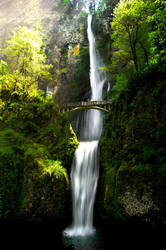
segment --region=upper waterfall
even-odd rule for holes
[[[101,100],[102,98],[102,94],[103,86],[105,81],[105,77],[102,72],[99,71],[100,62],[100,58],[97,49],[96,51],[96,46],[95,39],[92,28],[92,16],[90,13],[88,16],[88,26],[87,30],[89,43],[90,64],[90,80],[92,95],[91,99],[94,100]]]

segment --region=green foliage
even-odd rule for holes
[[[141,42],[142,44],[141,40],[142,36],[147,36],[146,29],[142,27],[145,26],[147,22],[147,17],[148,7],[146,3],[142,0],[130,0],[128,1],[120,1],[119,3],[114,10],[114,16],[113,21],[111,24],[113,31],[112,39],[114,40],[114,47],[120,49],[124,54],[124,50],[127,57],[127,61],[132,60],[133,60],[136,70],[138,70],[138,64],[137,45]],[[140,35],[141,31],[143,31],[144,29],[144,34]]]
[[[0,186],[4,194],[3,199],[1,197],[2,208],[1,217],[17,215],[21,212],[20,208],[24,207],[24,187],[26,184],[27,173],[32,173],[29,175],[35,177],[35,181],[39,181],[43,176],[48,175],[52,178],[54,177],[60,179],[64,176],[68,184],[69,182],[66,167],[70,167],[72,156],[78,143],[67,119],[60,114],[57,107],[56,107],[52,98],[45,99],[40,96],[28,98],[24,103],[19,99],[7,106],[5,110],[1,110],[2,117],[2,121],[0,121],[0,156],[1,160],[0,165]]]
[[[43,50],[45,46],[43,42],[43,37],[39,30],[31,30],[27,28],[20,28],[7,43],[7,47],[3,51],[7,62],[1,60],[0,65],[0,159],[0,217],[2,218],[19,215],[24,211],[25,203],[28,198],[26,193],[27,179],[34,178],[35,184],[40,183],[41,188],[48,176],[58,178],[62,181],[64,176],[68,184],[68,177],[66,167],[69,167],[71,162],[73,153],[78,144],[76,137],[71,128],[68,120],[60,112],[52,97],[44,98],[42,93],[38,88],[38,80],[46,80],[50,79],[50,75],[49,70],[52,65],[46,65],[46,56]],[[63,182],[63,189],[65,185]]]
[[[166,144],[165,143],[165,102],[165,88],[166,84],[165,75],[165,66],[159,67],[158,63],[152,67],[147,67],[147,69],[141,73],[137,74],[133,80],[128,83],[127,91],[123,92],[112,104],[110,114],[106,119],[105,126],[105,131],[101,141],[105,146],[101,154],[102,160],[106,169],[114,167],[119,168],[121,161],[125,159],[128,163],[128,166],[131,167],[140,162],[142,165],[147,164],[152,164],[159,168],[161,167],[161,162],[163,165],[166,159],[164,152]]]
[[[3,51],[3,52],[6,56],[9,65],[10,71],[11,72],[15,71],[16,70],[20,73],[21,73],[25,76],[29,75],[35,77],[40,77],[44,76],[45,77],[48,75],[47,70],[52,66],[50,65],[46,65],[44,64],[46,60],[46,56],[43,50],[45,46],[41,32],[39,31],[32,30],[25,27],[21,27],[18,32],[15,32],[11,39],[7,41],[7,46]]]
[[[48,160],[46,160],[46,168],[43,169],[43,174],[47,174],[47,173],[51,176],[53,175],[56,179],[60,178],[63,174],[65,176],[67,183],[68,184],[69,184],[69,180],[68,175],[66,169],[62,166],[62,162],[58,161]]]
[[[161,0],[150,0],[146,1],[140,0],[129,0],[125,1],[121,0],[114,9],[114,15],[111,24],[112,31],[111,38],[113,42],[113,51],[111,60],[107,69],[111,74],[114,82],[114,87],[111,93],[113,100],[119,99],[120,94],[127,90],[127,82],[130,82],[134,75],[136,71],[141,74],[145,70],[150,69],[155,64],[160,64],[159,67],[161,67],[160,62],[165,63],[165,26],[165,1]]]
[[[113,88],[112,93],[112,101],[116,101],[120,96],[121,93],[126,91],[124,90],[127,90],[128,84],[128,82],[126,78],[122,75],[117,75],[115,79],[116,79],[116,83]]]
[[[5,61],[1,60],[0,63],[0,73],[1,77],[5,74],[8,70],[8,65]],[[1,78],[0,79],[2,82],[2,78]]]
[[[149,64],[144,70],[138,72],[134,75],[133,79],[128,82],[127,90],[123,91],[116,100],[112,103],[110,112],[105,120],[104,128],[104,132],[101,138],[101,152],[100,161],[103,176],[101,180],[102,184],[100,198],[100,205],[103,209],[102,214],[104,214],[107,220],[112,221],[112,218],[117,218],[122,220],[127,211],[125,205],[121,207],[124,204],[119,200],[124,198],[127,191],[130,198],[126,200],[127,206],[130,202],[132,208],[134,198],[132,202],[132,193],[136,192],[136,200],[139,200],[141,209],[144,205],[141,200],[144,194],[149,194],[153,202],[160,210],[156,210],[152,207],[152,214],[149,215],[154,217],[157,213],[165,215],[166,201],[165,197],[166,159],[165,150],[166,152],[166,131],[165,127],[166,119],[166,105],[165,101],[166,91],[166,80],[165,75],[166,65],[162,63]],[[160,220],[158,216],[156,220]]]
[[[43,35],[39,30],[35,30],[29,29],[25,27],[21,27],[18,32],[14,32],[14,34],[11,39],[7,41],[7,47],[1,51],[5,57],[7,62],[1,61],[0,68],[0,86],[1,96],[2,100],[9,102],[15,99],[29,97],[38,95],[38,80],[50,80],[51,76],[48,70],[53,66],[45,64],[46,60],[46,56],[44,50],[45,45],[43,42]]]
[[[163,0],[155,0],[153,4],[154,4],[154,8],[155,10],[153,14],[149,17],[149,21],[152,25],[153,28],[151,33],[149,35],[152,45],[151,49],[154,59],[158,61],[161,60],[165,61],[166,52],[166,48],[165,43],[166,45],[166,39],[165,35],[166,31],[166,17],[165,19],[166,13],[166,2]]]
[[[13,211],[17,211],[18,213],[19,200],[18,191],[22,182],[23,167],[22,165],[23,155],[23,151],[22,147],[24,139],[20,134],[15,131],[11,129],[5,129],[0,131],[0,156],[1,160],[0,165],[0,189],[3,196],[1,201],[2,205],[1,217],[5,217],[11,213],[16,213]]]

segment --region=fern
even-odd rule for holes
[[[58,179],[62,176],[64,175],[64,176],[66,180],[67,184],[69,184],[69,180],[68,175],[66,170],[62,165],[61,161],[48,160],[44,161],[46,162],[46,168],[44,168],[43,173],[43,174],[47,174],[47,172],[50,176],[54,176],[57,180]]]

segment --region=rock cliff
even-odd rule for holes
[[[166,202],[165,193],[166,184],[165,146],[166,148],[165,113],[165,83],[164,68],[159,69],[152,66],[151,72],[145,72],[139,76],[135,77],[130,84],[130,88],[116,101],[112,105],[111,110],[105,120],[104,132],[101,141],[101,176],[99,182],[99,187],[97,203],[101,214],[110,221],[114,219],[135,219],[157,223],[165,221]]]

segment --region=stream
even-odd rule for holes
[[[84,236],[75,236],[69,237],[63,235],[62,232],[64,225],[60,224],[57,224],[57,222],[53,221],[45,223],[34,222],[34,223],[20,221],[20,222],[13,221],[9,222],[4,221],[0,225],[1,234],[0,236],[1,242],[1,246],[4,246],[4,249],[13,248],[24,250],[25,249],[44,249],[51,250],[49,249],[62,250],[107,250],[121,250],[125,249],[130,250],[166,250],[165,230],[165,226],[151,226],[145,223],[144,224],[138,223],[121,223],[105,225],[96,225],[96,229],[95,234]]]

